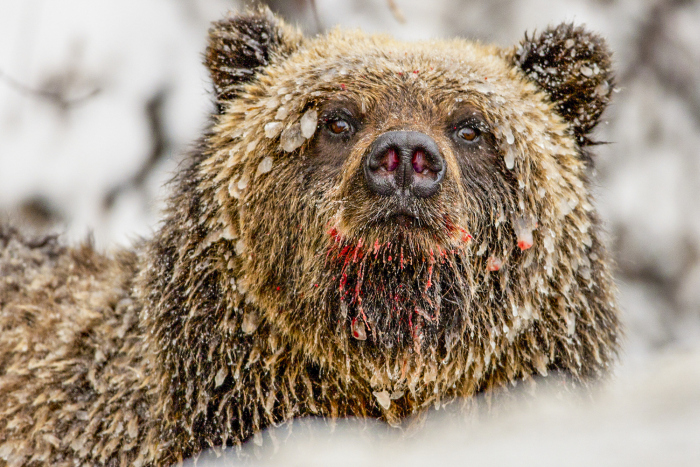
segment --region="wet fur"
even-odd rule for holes
[[[206,57],[215,85],[219,113],[198,148],[177,174],[162,224],[154,238],[109,258],[86,245],[76,248],[29,242],[12,229],[1,230],[0,335],[0,464],[15,465],[169,465],[212,446],[239,445],[264,428],[304,415],[373,417],[397,423],[422,411],[554,371],[566,374],[572,384],[585,384],[603,376],[617,353],[619,328],[614,287],[589,189],[590,135],[612,91],[609,53],[601,39],[569,24],[548,30],[507,51],[462,40],[407,44],[385,37],[338,30],[309,40],[263,9],[215,23]],[[369,192],[360,174],[363,157],[374,138],[391,129],[417,129],[435,138],[449,169],[439,194],[408,206],[418,220],[409,228],[391,221],[396,205]],[[311,109],[322,115],[333,106],[351,108],[361,121],[361,130],[344,146],[324,140],[322,118],[313,137],[288,153],[279,140]],[[478,114],[485,131],[481,146],[464,153],[449,136],[461,112]],[[533,247],[518,249],[513,223],[522,216],[537,220]],[[265,137],[264,126],[281,114],[282,136]],[[489,256],[503,260],[499,271],[488,271]],[[263,158],[273,157],[272,170],[258,174]],[[362,325],[368,339],[353,339],[352,327]],[[595,65],[600,71],[589,79],[579,70]],[[507,169],[503,156],[514,150],[514,168]],[[556,66],[557,76],[542,71]]]

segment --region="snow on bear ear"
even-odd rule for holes
[[[554,28],[549,28],[530,37],[526,34],[525,39],[514,49],[513,61],[549,95],[559,114],[570,123],[577,141],[582,147],[593,143],[587,136],[598,122],[602,113],[608,105],[614,85],[614,79],[611,68],[611,54],[605,41],[599,36],[579,27],[564,23]]]
[[[282,60],[287,57],[299,47],[303,37],[299,30],[287,25],[265,7],[230,16],[213,24],[209,31],[209,43],[206,51],[205,60],[211,74],[217,98],[220,113],[225,102],[235,98],[242,84],[251,81],[260,70],[268,65]]]

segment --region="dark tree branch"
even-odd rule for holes
[[[166,134],[164,120],[164,112],[163,108],[167,95],[166,90],[162,90],[157,93],[147,102],[145,110],[148,120],[151,134],[152,146],[149,155],[140,168],[132,177],[110,189],[105,196],[103,203],[104,210],[107,210],[111,208],[119,195],[130,188],[141,188],[144,184],[148,177],[154,170],[158,163],[165,158],[169,146]]]
[[[86,94],[76,98],[67,98],[64,93],[59,91],[52,91],[44,89],[35,89],[24,85],[1,70],[0,71],[0,79],[13,89],[25,96],[47,100],[56,105],[62,108],[68,108],[83,103],[98,94],[100,90],[95,88]]]
[[[667,22],[672,14],[681,8],[692,4],[694,0],[662,0],[651,9],[648,17],[639,28],[635,57],[621,77],[621,82],[630,82],[644,69],[649,70],[661,87],[680,97],[689,110],[696,124],[700,128],[700,89],[697,83],[698,76],[694,76],[693,72],[697,73],[698,64],[688,66],[688,60],[678,61],[674,55],[680,54],[687,57],[691,55],[682,45],[674,43],[667,34]],[[673,61],[672,66],[668,66],[668,61]],[[669,50],[677,53],[670,55]]]

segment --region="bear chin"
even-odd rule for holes
[[[468,312],[469,287],[464,278],[464,269],[468,263],[461,258],[467,253],[465,246],[453,241],[445,246],[435,240],[428,229],[423,233],[414,227],[394,226],[390,237],[393,241],[365,243],[362,239],[356,241],[342,237],[332,228],[326,254],[326,275],[331,277],[326,288],[332,310],[337,310],[332,317],[344,333],[349,328],[353,337],[370,345],[396,351],[406,349],[419,352],[426,347],[445,349],[448,330],[462,328],[461,314]]]

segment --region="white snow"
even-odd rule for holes
[[[373,392],[373,394],[377,400],[380,406],[386,410],[390,409],[391,403],[391,398],[389,393],[385,390],[381,391],[377,391]]]
[[[651,360],[646,370],[622,377],[592,398],[573,394],[564,395],[557,391],[556,385],[538,391],[534,398],[522,392],[515,400],[489,402],[481,399],[478,413],[465,420],[457,415],[457,407],[430,413],[424,428],[417,432],[410,427],[402,432],[379,424],[342,421],[331,431],[324,422],[317,420],[296,421],[292,427],[283,426],[267,432],[244,447],[244,454],[252,457],[251,465],[271,467],[292,465],[317,466],[378,466],[399,465],[408,467],[428,465],[549,466],[578,466],[628,467],[644,465],[700,466],[700,451],[696,447],[700,431],[700,353],[687,355],[663,355]],[[201,457],[196,465],[206,467],[237,465],[235,453],[230,453],[219,459],[212,453]],[[277,445],[273,439],[286,441]]]
[[[273,161],[272,157],[268,156],[267,156],[260,162],[257,168],[256,173],[256,177],[262,174],[264,174],[270,172],[272,168],[273,162]]]
[[[276,121],[267,123],[264,127],[265,136],[268,138],[274,138],[279,135],[283,127],[283,123]]]
[[[4,0],[0,5],[0,210],[9,211],[31,198],[42,198],[59,212],[70,241],[80,241],[91,230],[99,246],[107,247],[114,242],[127,243],[139,235],[147,235],[159,217],[161,186],[167,180],[179,157],[195,140],[204,126],[210,108],[206,70],[200,65],[207,23],[222,14],[230,3],[225,1],[105,0],[98,2],[87,0],[44,1],[40,0]],[[162,94],[163,131],[168,142],[168,159],[161,162],[139,188],[121,190],[110,209],[104,209],[108,193],[134,177],[153,150],[146,105]],[[36,94],[37,89],[62,96],[66,104]]]
[[[238,181],[237,186],[238,190],[242,191],[246,189],[248,185],[250,180],[250,176],[247,174],[243,174]]]
[[[515,162],[515,153],[512,148],[513,147],[506,147],[504,157],[505,165],[507,169],[511,170],[514,168]]]
[[[312,137],[316,130],[318,121],[318,114],[315,109],[311,109],[306,112],[302,117],[300,121],[301,133],[303,137],[308,139]]]
[[[288,152],[292,152],[302,145],[306,138],[303,136],[300,123],[294,123],[283,131],[280,137],[280,145],[284,151]]]

